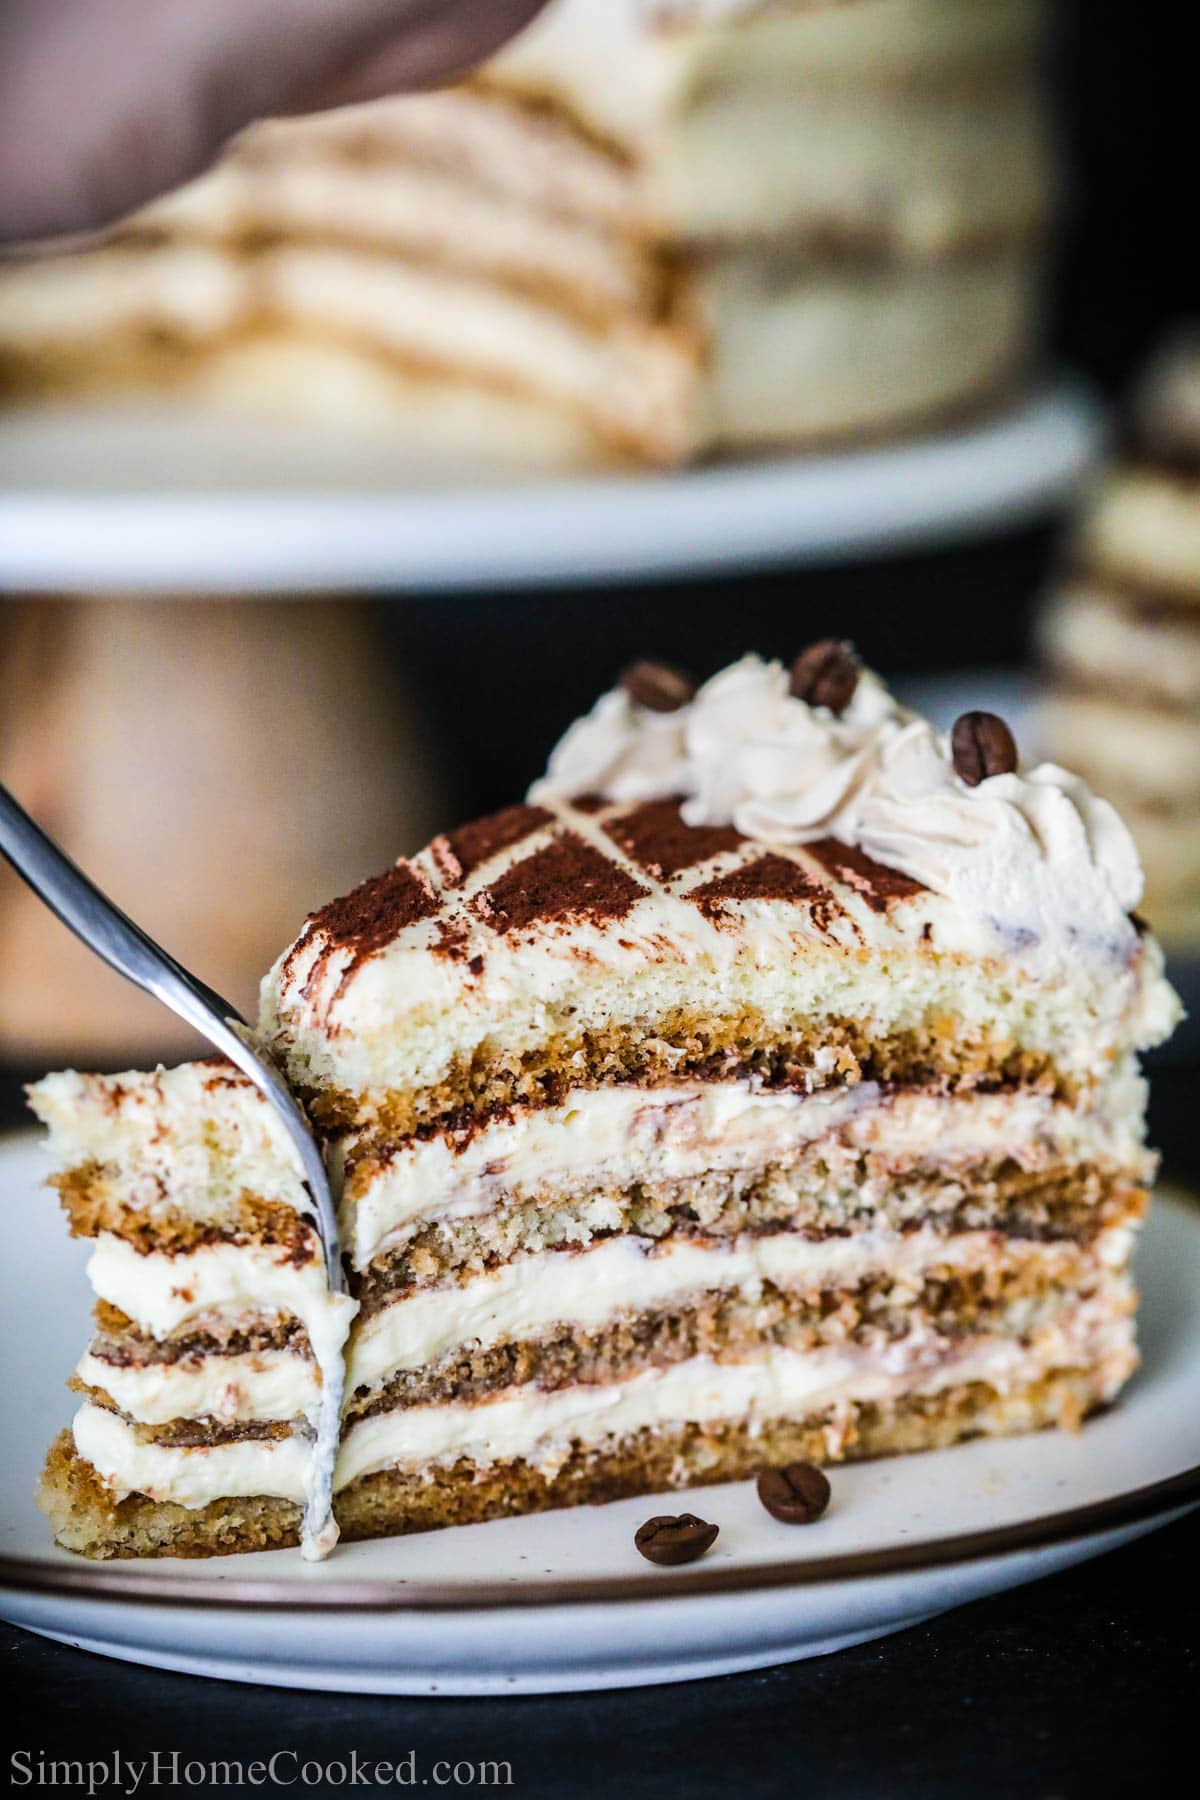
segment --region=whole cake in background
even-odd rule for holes
[[[914,429],[998,400],[1022,381],[1038,347],[1039,268],[1055,187],[1040,64],[1045,7],[1037,0],[553,0],[540,21],[468,86],[251,130],[214,172],[129,221],[107,248],[28,263],[0,273],[0,381],[10,401],[152,395],[199,407],[316,418],[501,465],[675,464],[720,449],[865,438]]]
[[[1047,753],[1079,770],[1119,806],[1138,844],[1146,875],[1148,917],[1172,946],[1200,948],[1200,328],[1192,328],[1165,347],[1146,373],[1134,406],[1125,451],[1097,483],[1071,541],[1065,570],[1041,623],[1041,645],[1049,682],[1042,701],[1041,738]]]
[[[452,832],[312,915],[263,983],[260,1025],[325,1140],[339,1203],[350,1296],[331,1296],[292,1157],[257,1090],[219,1062],[117,1077],[54,1074],[33,1088],[73,1230],[92,1237],[98,1330],[73,1379],[83,1403],[49,1455],[40,1498],[61,1544],[94,1557],[208,1554],[331,1539],[312,1502],[331,1472],[340,1531],[361,1538],[742,1477],[789,1459],[837,1461],[1079,1421],[1115,1396],[1136,1364],[1130,1253],[1153,1173],[1137,1053],[1167,1036],[1179,1013],[1155,941],[1132,916],[1142,884],[1134,845],[1111,807],[1058,767],[1023,767],[1008,727],[990,713],[964,714],[948,739],[894,701],[842,644],[821,642],[786,667],[748,656],[698,688],[674,668],[640,663],[566,734],[526,802]],[[323,1383],[344,1369],[345,1405],[337,1465],[321,1464],[313,1431]]]

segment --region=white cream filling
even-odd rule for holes
[[[708,1425],[726,1419],[745,1420],[753,1431],[775,1418],[804,1418],[840,1404],[894,1400],[908,1394],[932,1394],[958,1384],[983,1380],[1003,1394],[1057,1368],[1097,1367],[1100,1396],[1110,1398],[1134,1366],[1131,1318],[1113,1318],[1110,1299],[1101,1304],[1083,1303],[1064,1319],[1037,1332],[1033,1342],[982,1336],[949,1348],[935,1333],[915,1332],[883,1351],[836,1347],[807,1352],[772,1349],[753,1362],[717,1364],[706,1357],[646,1372],[612,1386],[576,1386],[550,1393],[531,1385],[486,1403],[420,1406],[369,1418],[354,1426],[341,1446],[334,1487],[340,1491],[362,1476],[394,1466],[427,1470],[467,1457],[481,1467],[522,1457],[548,1473],[560,1466],[575,1443],[587,1446],[689,1421]],[[126,1422],[89,1404],[81,1408],[74,1425],[76,1447],[117,1495],[135,1492],[193,1507],[230,1495],[266,1494],[302,1502],[309,1457],[299,1440],[257,1441],[187,1449],[140,1443]]]
[[[575,1442],[591,1444],[685,1421],[705,1424],[729,1418],[747,1422],[752,1430],[775,1418],[802,1417],[839,1404],[889,1400],[911,1393],[931,1394],[954,1385],[984,1380],[1002,1392],[1056,1367],[1077,1366],[1131,1341],[1132,1328],[1126,1320],[1085,1327],[1081,1307],[1067,1324],[1049,1327],[1030,1347],[1015,1338],[978,1337],[950,1350],[934,1333],[915,1332],[885,1351],[835,1347],[803,1352],[774,1349],[756,1361],[730,1364],[700,1358],[604,1387],[576,1386],[550,1393],[532,1386],[479,1405],[421,1406],[369,1417],[354,1425],[344,1440],[334,1480],[338,1491],[363,1475],[395,1465],[425,1468],[467,1457],[481,1466],[521,1457],[541,1468],[554,1468]]]
[[[876,1275],[915,1291],[934,1267],[960,1271],[1036,1262],[1052,1281],[1056,1265],[1070,1265],[1078,1253],[1074,1245],[1011,1242],[985,1229],[947,1236],[927,1227],[910,1233],[881,1230],[811,1242],[793,1233],[733,1239],[724,1244],[622,1237],[604,1241],[584,1252],[553,1252],[517,1259],[462,1286],[424,1290],[395,1302],[367,1319],[353,1339],[347,1360],[347,1393],[382,1382],[396,1370],[432,1364],[454,1349],[525,1339],[558,1324],[592,1329],[620,1316],[676,1305],[706,1293],[730,1292],[751,1303],[759,1298],[764,1283],[802,1292],[857,1286]],[[1095,1245],[1096,1258],[1109,1269],[1125,1265],[1133,1242],[1129,1228],[1112,1228]]]
[[[140,1254],[129,1242],[110,1233],[100,1233],[86,1270],[97,1296],[127,1314],[139,1328],[160,1339],[213,1313],[227,1320],[259,1320],[273,1316],[293,1315],[304,1325],[318,1361],[340,1350],[358,1304],[347,1296],[330,1294],[322,1262],[293,1263],[283,1248],[257,1244],[214,1243],[175,1255],[159,1252]]]
[[[275,1440],[245,1440],[214,1446],[184,1447],[139,1443],[132,1427],[115,1414],[86,1402],[72,1422],[76,1451],[93,1466],[118,1500],[135,1491],[153,1500],[197,1509],[218,1498],[266,1496],[306,1503],[312,1443],[298,1436]]]
[[[104,1391],[127,1416],[141,1423],[158,1426],[182,1418],[209,1418],[230,1422],[285,1421],[303,1416],[315,1425],[321,1399],[321,1378],[314,1362],[290,1351],[271,1349],[233,1355],[199,1354],[174,1362],[125,1367],[86,1351],[74,1371],[79,1380]]]
[[[265,1315],[293,1315],[304,1325],[323,1385],[339,1396],[342,1391],[344,1345],[358,1304],[347,1295],[330,1293],[321,1261],[296,1265],[280,1247],[216,1243],[181,1255],[139,1254],[126,1240],[102,1232],[88,1264],[88,1275],[98,1295],[127,1314],[141,1328],[159,1338],[214,1313],[226,1319],[260,1319]],[[336,1541],[336,1528],[326,1509],[322,1519],[321,1493],[329,1462],[319,1436],[316,1448],[299,1440],[287,1460],[270,1462],[271,1471],[290,1470],[297,1456],[302,1469],[302,1498],[307,1502],[302,1549],[307,1560],[324,1556]],[[240,1484],[242,1468],[253,1468],[253,1444],[237,1444],[233,1464]],[[282,1487],[247,1488],[236,1486],[226,1492],[285,1493]],[[270,1480],[286,1481],[291,1474],[271,1474]],[[169,1456],[186,1456],[188,1452],[172,1448]],[[330,1425],[336,1430],[336,1409]]]
[[[1127,1066],[1111,1078],[1096,1109],[1081,1110],[1028,1091],[948,1097],[899,1091],[887,1096],[873,1083],[807,1094],[758,1091],[747,1082],[691,1083],[649,1090],[632,1087],[574,1091],[558,1106],[529,1110],[487,1125],[459,1149],[445,1135],[409,1143],[382,1162],[371,1162],[350,1177],[342,1210],[343,1243],[358,1269],[403,1240],[418,1222],[483,1215],[507,1197],[535,1196],[551,1205],[556,1195],[645,1181],[683,1180],[716,1171],[792,1163],[816,1140],[830,1138],[830,1156],[848,1161],[863,1151],[881,1154],[894,1172],[908,1161],[934,1161],[953,1179],[955,1164],[984,1155],[1014,1156],[1027,1168],[1054,1161],[1108,1160],[1135,1171],[1143,1169],[1142,1128],[1146,1084]]]

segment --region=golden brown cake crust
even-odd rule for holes
[[[392,1470],[363,1477],[338,1496],[334,1510],[347,1540],[409,1533],[514,1515],[747,1478],[767,1464],[796,1459],[830,1463],[946,1446],[978,1435],[1003,1435],[1056,1425],[1074,1428],[1104,1400],[1094,1371],[1066,1368],[1003,1396],[982,1382],[951,1388],[935,1396],[839,1409],[802,1420],[775,1421],[754,1434],[744,1423],[643,1433],[609,1449],[576,1449],[553,1476],[517,1461],[481,1470],[466,1462],[425,1475]],[[133,1494],[116,1503],[76,1450],[69,1430],[59,1435],[47,1459],[37,1499],[61,1545],[96,1560],[170,1556],[194,1558],[295,1545],[299,1540],[300,1507],[271,1498],[224,1499],[194,1510]]]
[[[999,1040],[982,1030],[967,1034],[961,1020],[946,1016],[913,1030],[882,1035],[875,1021],[852,1019],[796,1020],[784,1038],[777,1024],[747,1010],[722,1016],[682,1007],[656,1019],[622,1022],[576,1035],[558,1028],[544,1043],[517,1053],[492,1040],[451,1064],[445,1079],[423,1090],[364,1097],[330,1087],[302,1090],[311,1116],[325,1132],[366,1129],[362,1153],[381,1150],[430,1127],[462,1129],[481,1117],[517,1107],[559,1105],[570,1091],[618,1085],[652,1087],[691,1081],[755,1080],[768,1090],[810,1090],[863,1081],[949,1093],[1025,1087],[1074,1101],[1080,1089],[1046,1054]],[[831,1061],[833,1079],[816,1071]]]
[[[73,1236],[93,1238],[104,1232],[123,1238],[142,1254],[187,1252],[211,1243],[260,1244],[280,1247],[296,1265],[314,1259],[320,1242],[314,1228],[287,1203],[245,1191],[223,1208],[219,1221],[174,1209],[166,1198],[150,1212],[119,1196],[110,1170],[98,1162],[83,1163],[51,1177],[49,1184],[57,1190]]]

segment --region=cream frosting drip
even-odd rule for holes
[[[875,675],[863,670],[852,700],[840,716],[791,696],[785,666],[750,655],[715,676],[678,712],[648,712],[620,689],[604,694],[588,716],[572,725],[551,756],[547,774],[529,792],[533,802],[594,792],[621,802],[680,795],[688,825],[732,825],[745,836],[768,843],[799,845],[832,835],[920,882],[987,926],[999,951],[1058,964],[1078,952],[1128,960],[1137,938],[1128,915],[1142,897],[1142,872],[1133,841],[1114,809],[1078,778],[1050,763],[968,785],[956,772],[947,738],[894,700]]]

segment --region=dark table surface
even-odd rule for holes
[[[135,1760],[178,1751],[180,1768],[192,1759],[252,1762],[279,1751],[324,1764],[350,1758],[408,1763],[419,1786],[439,1760],[511,1763],[511,1792],[522,1795],[736,1796],[988,1796],[1051,1800],[1168,1791],[1192,1764],[1198,1676],[1196,1555],[1200,1545],[1200,1515],[1194,1515],[1096,1562],[962,1609],[888,1639],[794,1665],[696,1683],[593,1695],[486,1700],[434,1700],[310,1694],[216,1682],[123,1665],[0,1627],[0,1678],[9,1706],[4,1735],[25,1757],[16,1771],[75,1756],[113,1765],[114,1753]],[[185,1790],[166,1780],[150,1792]],[[286,1754],[278,1766],[287,1774],[297,1766]]]

